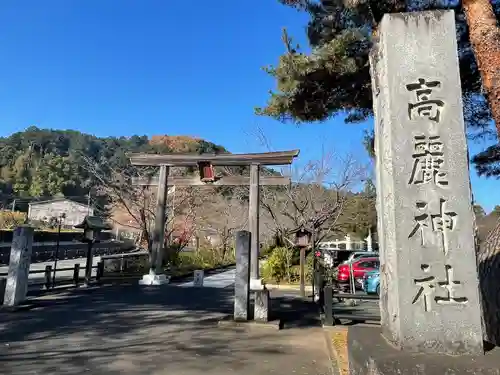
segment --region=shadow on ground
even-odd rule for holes
[[[322,336],[313,312],[314,306],[292,298],[280,297],[273,301],[273,307],[281,310],[288,329],[280,331],[267,328],[254,329],[218,327],[217,321],[232,312],[233,289],[197,288],[181,288],[173,286],[141,287],[134,285],[120,285],[87,290],[75,290],[66,294],[42,297],[35,300],[34,309],[24,311],[0,313],[0,374],[7,374],[137,374],[223,374],[227,373],[250,374],[282,373],[325,374],[328,364]],[[310,335],[318,330],[317,335]]]
[[[333,314],[335,318],[340,324],[348,326],[358,324],[358,323],[378,325],[380,324],[380,310],[378,301],[370,300],[357,300],[353,301],[345,300],[342,302],[334,303],[333,308]],[[369,319],[360,319],[359,316],[371,318]],[[337,318],[342,315],[342,318]],[[348,316],[351,319],[347,319]]]

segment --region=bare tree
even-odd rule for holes
[[[111,211],[110,220],[123,227],[139,232],[139,235],[136,240],[138,245],[144,247],[151,252],[152,248],[152,234],[155,222],[156,206],[156,188],[145,186],[132,185],[132,177],[145,177],[155,173],[150,169],[129,167],[119,170],[112,168],[109,164],[97,163],[89,158],[84,157],[84,168],[90,173],[95,181],[95,190],[97,194],[106,198],[106,207],[100,207]],[[186,245],[194,228],[193,224],[196,213],[196,208],[201,202],[196,189],[177,189],[173,187],[169,189],[167,208],[168,215],[165,221],[165,242],[169,241],[174,231],[181,234],[180,238],[175,247],[178,252]],[[173,246],[165,246],[170,249]]]
[[[213,198],[210,202],[210,208],[211,212],[210,219],[207,220],[207,226],[216,232],[219,238],[219,255],[222,260],[226,259],[227,254],[236,231],[244,229],[248,223],[248,203],[245,199],[245,189],[236,188],[229,199],[219,194],[213,196]]]
[[[261,204],[269,219],[267,224],[273,227],[276,240],[278,245],[288,245],[292,244],[287,236],[289,231],[302,227],[311,231],[315,234],[315,241],[320,242],[326,237],[339,229],[339,220],[352,196],[352,190],[358,188],[367,176],[367,168],[356,161],[352,155],[341,156],[333,152],[324,152],[319,160],[310,161],[303,166],[294,167],[291,186],[279,187],[263,187],[261,191]],[[261,144],[272,151],[270,143],[260,129],[257,136]]]
[[[332,153],[317,161],[311,161],[301,168],[297,170],[292,179],[291,185],[283,189],[263,188],[262,205],[264,209],[272,219],[278,236],[281,236],[279,241],[289,241],[286,236],[289,231],[302,227],[311,231],[315,234],[315,241],[319,242],[340,228],[338,226],[339,219],[343,214],[351,197],[351,190],[357,186],[364,177],[364,169],[351,156],[339,157]]]

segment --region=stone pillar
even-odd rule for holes
[[[269,319],[269,289],[264,289],[259,291],[255,291],[255,301],[254,316],[254,320],[260,322],[267,322]]]
[[[250,287],[252,291],[257,290],[262,290],[264,287],[259,276],[259,256],[260,252],[259,233],[260,199],[260,185],[259,181],[260,177],[260,167],[257,163],[250,166],[250,180],[249,203],[249,229],[251,233],[251,251],[250,260],[251,264],[250,273]]]
[[[474,235],[467,145],[465,136],[454,15],[452,10],[408,13],[386,14],[379,26],[379,39],[372,52],[371,59],[375,119],[378,229],[381,258],[381,320],[383,335],[399,348],[420,352],[450,354],[479,354],[483,352],[481,316],[474,246]]]
[[[234,289],[235,287],[234,298],[234,321],[244,321],[248,320],[249,304],[249,300],[250,260],[250,248],[251,234],[247,231],[238,231],[236,234],[236,245],[235,249],[236,253],[236,271]]]
[[[28,288],[29,271],[31,260],[34,229],[28,226],[21,226],[14,229],[10,257],[7,280],[6,284],[3,305],[12,307],[16,306],[25,301]]]
[[[145,285],[160,285],[168,283],[169,279],[163,274],[162,263],[164,248],[164,243],[166,216],[166,209],[168,190],[168,184],[169,166],[162,165],[160,168],[157,197],[157,204],[155,216],[155,225],[153,233],[153,247],[151,255],[150,271],[148,275],[144,275],[138,284]]]

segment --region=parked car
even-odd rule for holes
[[[370,258],[377,257],[379,256],[378,252],[372,252],[374,251],[368,252],[369,251],[363,252],[354,252],[349,255],[348,259],[343,262],[342,264],[346,264],[351,263],[362,258]]]
[[[380,270],[376,270],[372,271],[366,272],[364,276],[363,289],[367,294],[375,294],[380,295]]]
[[[340,288],[344,290],[349,288],[351,278],[351,274],[350,267],[352,267],[352,275],[355,281],[356,286],[362,288],[365,274],[370,271],[378,270],[380,263],[378,257],[372,257],[368,258],[363,258],[356,260],[349,264],[342,264],[338,266],[337,273],[337,281]]]

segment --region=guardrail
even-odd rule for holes
[[[56,286],[66,285],[69,286],[73,285],[76,286],[80,285],[80,282],[86,278],[81,276],[80,275],[81,268],[79,262],[72,267],[60,268],[55,269],[56,272],[73,271],[73,277],[61,280],[54,279],[54,273],[52,265],[46,265],[45,270],[35,270],[29,271],[29,275],[44,274],[44,282],[34,282],[30,283],[28,280],[28,287],[32,286],[36,286],[45,287],[46,290],[52,289]],[[96,266],[92,266],[92,269],[98,269],[95,277],[95,281],[99,281],[103,278],[104,272],[104,262],[100,261]],[[0,278],[6,278],[8,275],[8,273],[4,272],[0,274]]]
[[[56,242],[58,237],[60,242],[69,241],[79,241],[83,234],[83,231],[74,230],[68,231],[64,231],[64,230],[59,233],[56,231],[43,231],[35,230],[34,235],[33,242]],[[13,230],[0,229],[0,243],[8,243],[12,241],[13,237]],[[109,240],[114,238],[114,234],[104,230],[101,234],[101,240]]]
[[[108,241],[94,244],[93,251],[94,256],[98,256],[107,255],[132,251],[135,246],[130,243],[114,241]],[[84,243],[74,242],[76,243],[61,243],[58,252],[58,260],[85,258],[88,250],[87,245]],[[56,249],[56,243],[51,243],[49,244],[38,244],[33,247],[31,261],[32,264],[40,262],[53,261],[55,257]],[[7,266],[10,260],[10,256],[11,248],[3,246],[5,247],[0,248],[0,265]]]
[[[333,326],[340,324],[340,319],[349,320],[353,322],[360,322],[371,321],[375,322],[380,321],[380,316],[376,316],[369,314],[363,314],[362,312],[352,311],[343,313],[335,310],[334,305],[334,299],[343,300],[347,299],[356,300],[379,300],[379,296],[377,295],[342,293],[337,292],[332,286],[324,286],[323,291],[323,299],[324,325]]]

